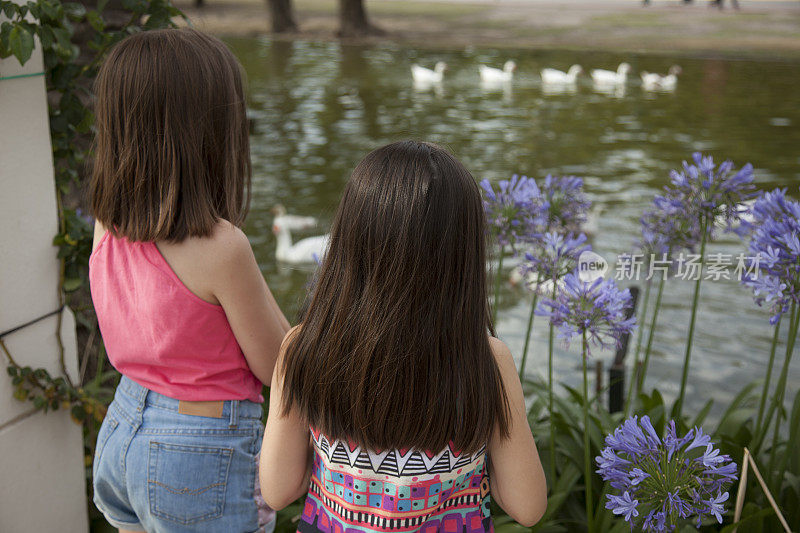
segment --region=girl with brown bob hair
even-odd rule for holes
[[[489,494],[517,521],[529,527],[540,519],[546,507],[546,482],[527,420],[521,386],[510,351],[494,337],[487,299],[484,214],[478,186],[466,168],[447,151],[430,143],[406,141],[383,146],[366,156],[352,172],[332,225],[329,248],[320,266],[301,324],[285,337],[271,386],[270,408],[261,456],[262,491],[267,502],[278,510],[303,494],[308,494],[297,531],[490,531]]]
[[[240,63],[220,40],[191,29],[171,29],[137,33],[117,43],[104,62],[97,77],[95,160],[88,198],[96,219],[94,247],[90,260],[91,293],[108,357],[122,377],[99,433],[93,467],[94,501],[109,523],[121,531],[202,532],[251,532],[274,524],[255,501],[257,457],[261,445],[262,383],[270,383],[281,340],[290,328],[263,279],[246,236],[240,229],[249,204],[250,162],[244,91]]]

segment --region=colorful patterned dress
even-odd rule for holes
[[[303,533],[405,532],[410,531],[457,533],[493,532],[489,508],[489,482],[486,466],[485,447],[473,455],[454,452],[451,446],[436,454],[410,450],[368,451],[342,441],[330,441],[322,433],[313,431],[315,455],[309,491],[297,531]]]

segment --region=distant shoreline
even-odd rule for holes
[[[372,22],[385,31],[387,35],[350,39],[344,42],[363,43],[393,42],[401,45],[441,48],[483,47],[582,50],[704,57],[800,61],[800,2],[783,0],[740,0],[741,11],[732,9],[728,0],[724,11],[709,6],[705,0],[686,5],[680,0],[652,0],[648,8],[634,0],[510,0],[367,0],[366,5]],[[206,5],[199,9],[188,0],[176,0],[176,6],[183,10],[195,27],[222,36],[263,36],[283,40],[337,40],[337,0],[294,0],[295,12],[300,32],[275,35],[269,33],[269,19],[265,0],[206,0]]]

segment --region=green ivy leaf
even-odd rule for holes
[[[105,23],[103,18],[98,11],[92,10],[86,14],[87,20],[91,26],[95,31],[100,32],[104,31],[105,27]]]
[[[46,18],[54,21],[58,21],[61,17],[59,6],[57,3],[48,1],[39,1],[43,22]]]
[[[40,41],[42,45],[44,51],[51,49],[55,40],[55,37],[52,30],[50,26],[42,26],[39,33]]]
[[[2,1],[0,4],[2,7],[2,11],[8,19],[13,19],[17,11],[17,6],[14,2],[6,1]]]
[[[65,13],[71,20],[78,21],[82,20],[86,13],[86,8],[82,4],[74,2],[63,3],[63,8]]]
[[[28,391],[24,388],[20,386],[15,389],[13,394],[14,398],[20,401],[24,401],[27,400],[28,396]]]
[[[9,45],[12,53],[19,61],[23,65],[30,59],[34,46],[33,36],[25,29],[20,26],[14,26],[9,35]]]

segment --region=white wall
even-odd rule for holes
[[[0,333],[58,309],[58,262],[52,240],[58,228],[44,76],[38,75],[43,69],[41,50],[38,46],[31,59],[22,67],[14,57],[0,60]],[[6,355],[0,352],[0,529],[3,533],[61,531],[81,533],[88,530],[83,451],[81,427],[74,423],[65,409],[44,414],[34,411],[30,402],[20,402],[12,397],[13,388],[6,371]],[[59,355],[55,332],[57,317],[53,316],[2,338],[19,365],[45,368],[54,376],[60,375]],[[65,363],[73,381],[78,378],[74,318],[67,309],[62,316],[62,338],[65,348]],[[26,74],[33,76],[10,79],[1,79]]]

